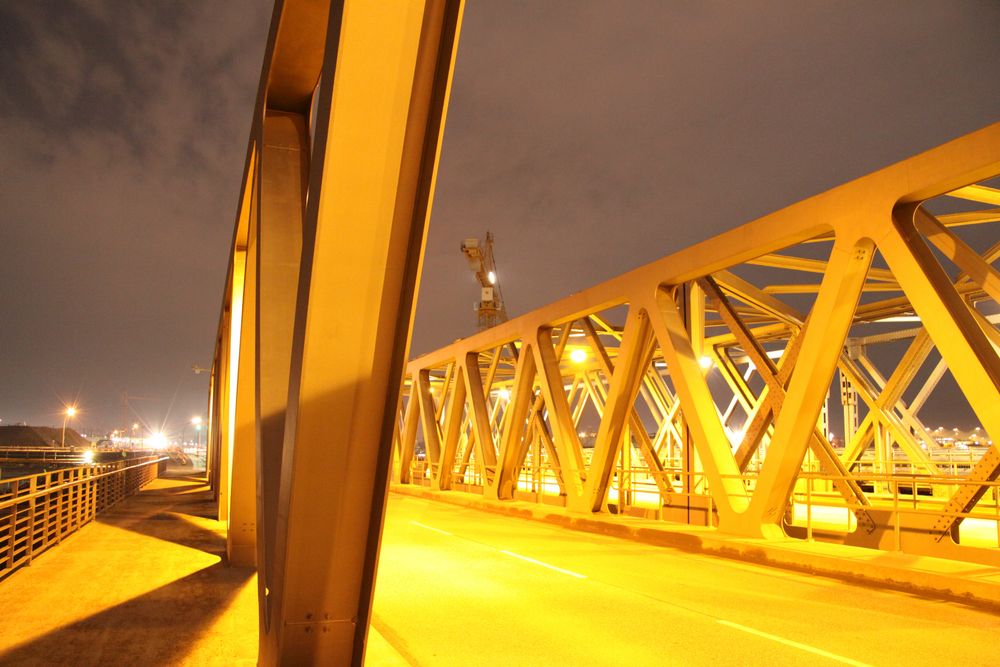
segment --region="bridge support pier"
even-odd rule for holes
[[[234,409],[220,411],[220,514],[230,517],[230,560],[243,563],[252,525],[260,576],[260,664],[362,664],[392,450],[394,418],[404,365],[462,9],[462,0],[408,0],[402,4],[319,0],[278,0],[272,21],[246,165],[220,338],[235,328],[231,345],[217,345],[215,402],[236,400]],[[238,433],[232,446],[226,446],[235,420]],[[236,309],[244,293],[246,308]],[[256,469],[256,485],[247,473]]]

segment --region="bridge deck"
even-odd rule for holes
[[[906,664],[934,664],[947,654],[978,663],[993,647],[987,639],[996,630],[997,616],[988,611],[743,563],[683,553],[674,549],[565,530],[560,527],[392,493],[386,525],[367,665],[467,664],[470,654],[482,665],[555,664],[571,656],[580,664],[638,664],[668,654],[689,665],[717,662],[721,651],[789,664],[807,664],[817,656],[859,664],[887,662],[906,643]],[[211,518],[213,506],[203,480],[192,477],[161,478],[0,584],[0,600],[6,621],[0,627],[0,665],[253,665],[256,657],[256,582],[252,571],[224,564],[224,525]],[[971,576],[986,582],[997,576],[994,568],[952,563],[951,581]],[[899,556],[930,574],[930,560]],[[871,628],[863,646],[846,639]],[[952,645],[944,654],[933,648],[944,635]],[[649,623],[668,633],[638,630]],[[831,621],[843,636],[829,634]],[[882,552],[881,564],[896,557]]]
[[[1000,570],[995,565],[926,556],[917,556],[897,551],[882,551],[817,540],[811,541],[798,539],[772,540],[742,538],[721,534],[712,528],[634,517],[618,517],[608,514],[581,514],[568,512],[560,507],[521,501],[490,501],[477,494],[453,491],[437,492],[423,486],[394,484],[392,496],[406,496],[474,510],[479,514],[502,514],[568,528],[573,532],[595,533],[653,545],[657,548],[679,549],[709,556],[726,558],[850,581],[866,587],[895,589],[923,597],[967,602],[981,608],[1000,612]],[[391,544],[391,524],[388,519],[383,542]],[[398,500],[389,504],[390,512],[401,505]]]
[[[590,532],[569,530],[556,523],[510,516],[408,495],[392,494],[388,505],[372,623],[413,665],[451,666],[570,665],[577,667],[619,665],[889,665],[994,664],[999,616],[987,609],[727,558],[722,558]],[[964,570],[996,570],[964,563]]]
[[[255,665],[257,642],[256,578],[252,569],[230,567],[224,561],[226,528],[212,517],[213,503],[203,479],[195,477],[159,478],[140,493],[101,514],[97,520],[0,584],[0,605],[5,619],[0,628],[0,664],[33,665]],[[398,657],[377,633],[372,633],[369,664],[397,664]]]

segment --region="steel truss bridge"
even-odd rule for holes
[[[1000,193],[989,180],[1000,174],[999,123],[754,221],[406,364],[406,353],[461,19],[461,0],[408,0],[405,4],[277,0],[250,135],[211,376],[209,463],[231,562],[258,566],[261,664],[361,664],[364,648],[389,474],[404,483],[473,491],[495,500],[528,499],[565,506],[567,512],[636,514],[717,526],[719,533],[766,539],[813,538],[996,564],[1000,418],[1000,334],[997,329]],[[956,458],[921,416],[937,401],[964,401],[978,422],[983,443]],[[950,374],[958,390],[938,386]]]
[[[998,426],[996,379],[998,273],[990,264],[1000,256],[1000,243],[979,252],[963,241],[958,228],[981,226],[995,242],[1000,191],[979,184],[953,189],[941,171],[943,203],[910,194],[914,167],[926,174],[950,152],[971,149],[986,137],[975,134],[803,202],[415,360],[408,367],[396,443],[399,481],[481,493],[495,500],[536,500],[583,512],[611,512],[718,526],[721,532],[754,537],[811,536],[856,545],[999,564],[997,484],[1000,454],[988,437]],[[962,449],[920,419],[922,411],[933,399],[956,403],[963,399],[985,427],[984,435]],[[970,211],[933,215],[952,199],[975,202]],[[843,438],[834,446],[831,422],[843,417]],[[939,388],[947,372],[958,381],[959,393]]]

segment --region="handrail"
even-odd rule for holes
[[[160,468],[170,457],[155,455],[141,458],[136,462],[124,465],[125,461],[108,464],[69,467],[1,481],[11,487],[0,504],[0,581],[23,565],[30,564],[35,557],[91,521],[102,511],[133,494],[157,477]]]
[[[799,529],[805,529],[810,541],[817,526],[829,530],[829,522],[817,518],[811,510],[815,507],[827,507],[852,512],[890,511],[888,522],[880,528],[896,533],[895,548],[900,549],[901,516],[907,515],[954,519],[973,519],[997,522],[997,535],[1000,542],[1000,480],[983,481],[954,476],[910,472],[894,473],[872,473],[855,476],[815,471],[802,471],[799,480],[804,489],[797,488],[792,492],[790,506],[804,503],[806,524],[789,523]],[[677,500],[697,498],[711,502],[713,493],[708,487],[704,474],[676,469],[653,470],[638,467],[616,469],[631,481],[629,492],[658,497],[659,502],[625,502],[623,506],[651,510],[669,507],[684,507]],[[918,487],[932,487],[936,485],[948,487],[981,486],[991,490],[994,498],[968,511],[951,510],[942,506],[947,504],[947,498],[934,496],[919,496]],[[517,478],[519,482],[539,482],[538,488],[516,490],[526,494],[535,494],[535,502],[542,503],[541,496],[559,497],[561,493],[544,491],[558,484],[559,466],[547,464],[536,479],[539,470],[526,465],[520,470]],[[884,484],[893,492],[866,494],[872,504],[866,505],[842,497],[834,490],[825,491],[812,488],[815,482],[845,482]],[[453,483],[481,486],[483,482],[479,468],[489,467],[470,463],[463,476],[458,465],[453,470]],[[655,482],[657,476],[686,479],[688,483],[670,493],[670,502],[666,502]],[[432,480],[424,472],[434,467],[433,463],[414,460],[411,464],[413,485],[421,485]],[[753,483],[756,476],[745,474],[741,476],[727,476]],[[612,493],[619,494],[623,491],[617,481],[608,488]],[[900,488],[909,486],[910,493],[900,492]],[[837,501],[828,501],[827,497],[836,497]]]
[[[158,463],[170,459],[164,455],[163,457],[143,457],[150,459],[143,462],[109,471],[83,477],[51,487],[46,487],[29,494],[14,497],[0,502],[0,510],[34,498],[74,486],[124,472],[128,470]],[[61,471],[50,471],[22,477],[0,480],[0,484],[47,475]],[[98,464],[91,466],[77,466],[76,469],[84,469],[102,467],[108,464]]]

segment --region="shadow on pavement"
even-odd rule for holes
[[[0,653],[0,664],[25,666],[46,665],[163,665],[180,663],[215,620],[225,612],[240,589],[254,575],[251,569],[234,568],[218,563],[113,607],[54,630],[40,637]],[[227,647],[219,646],[220,656]]]

